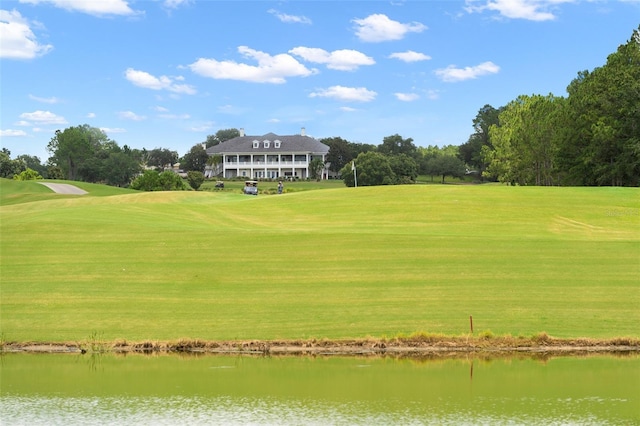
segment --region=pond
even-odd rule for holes
[[[7,353],[0,356],[0,417],[3,425],[178,424],[271,424],[276,425],[430,424],[447,425],[474,424],[615,425],[640,423],[640,355],[619,356],[601,355],[557,357],[525,356],[489,358],[477,354],[453,358],[426,358],[287,356],[278,357],[156,354],[104,354],[100,355]]]

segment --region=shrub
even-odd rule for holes
[[[179,175],[171,171],[166,171],[159,173],[153,170],[146,170],[143,174],[137,177],[131,184],[131,189],[146,191],[162,191],[183,190],[187,189],[186,185]]]
[[[27,169],[23,171],[18,174],[15,174],[13,177],[14,180],[24,181],[31,180],[40,180],[44,178],[36,171],[32,169],[28,168]]]
[[[204,175],[202,172],[198,171],[189,171],[187,174],[187,179],[189,184],[193,189],[197,191],[205,180]]]

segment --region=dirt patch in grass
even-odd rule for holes
[[[151,341],[131,342],[121,339],[111,342],[68,342],[64,343],[42,342],[4,342],[0,350],[4,352],[63,353],[123,353],[130,352],[153,353],[206,353],[229,354],[295,355],[384,355],[407,356],[443,356],[459,354],[478,353],[510,354],[515,353],[554,354],[621,353],[640,353],[640,339],[623,337],[608,339],[598,339],[584,338],[568,339],[554,338],[543,332],[529,337],[495,336],[489,333],[484,333],[478,336],[447,336],[419,333],[406,337],[347,339],[338,340],[324,339],[285,340],[208,341],[197,339],[182,339],[174,341]]]

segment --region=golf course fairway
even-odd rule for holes
[[[137,192],[77,183],[89,193],[82,196],[56,195],[35,182],[15,182],[2,179],[0,215],[0,331],[3,341],[60,342],[85,340],[94,335],[106,340],[146,340],[201,339],[205,340],[382,338],[421,332],[456,336],[468,333],[471,315],[476,332],[527,337],[543,331],[557,338],[589,338],[640,337],[640,191],[636,188],[513,187],[498,185],[415,185],[325,189],[250,197],[234,192]]]

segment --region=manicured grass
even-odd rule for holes
[[[82,196],[0,206],[0,326],[4,341],[82,341],[97,331],[103,339],[166,340],[185,338],[214,339],[269,339],[382,337],[419,331],[459,335],[469,331],[469,315],[473,315],[475,331],[490,330],[495,334],[530,335],[543,331],[555,337],[640,337],[640,192],[635,188],[556,188],[446,185],[411,185],[390,187],[339,188],[253,197],[234,192],[176,192],[134,193],[108,197]],[[0,181],[3,196],[7,182]]]
[[[298,192],[303,191],[322,189],[341,188],[345,188],[343,180],[328,180],[320,181],[310,180],[288,181],[283,181],[284,187],[284,193]],[[229,192],[241,193],[244,186],[244,180],[240,179],[234,180],[227,180],[223,180],[225,185],[224,189],[215,188],[216,180],[208,180],[198,189],[204,191]],[[277,194],[278,179],[277,180],[261,181],[258,184],[259,194]]]
[[[77,198],[77,195],[69,195],[57,194],[53,191],[39,182],[60,183],[71,184],[81,188],[91,193],[91,196],[104,196],[121,195],[127,193],[134,193],[138,191],[102,185],[74,181],[56,180],[24,181],[17,181],[0,178],[0,206],[4,206],[12,204],[18,204],[28,202],[50,200],[68,198]]]

